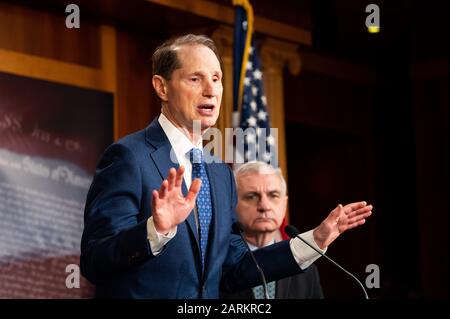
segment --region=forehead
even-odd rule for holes
[[[280,178],[277,174],[272,172],[270,173],[263,173],[254,172],[250,173],[247,173],[239,175],[238,180],[239,187],[237,188],[241,191],[254,191],[259,190],[268,191],[268,190],[272,191],[274,190],[281,191],[281,182]]]
[[[199,69],[207,69],[211,71],[221,71],[220,63],[215,53],[211,49],[204,45],[198,44],[185,44],[174,48],[183,69],[190,69],[194,70]]]

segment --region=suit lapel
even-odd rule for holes
[[[156,117],[146,129],[146,141],[153,146],[154,150],[149,154],[155,164],[161,177],[161,183],[166,178],[170,168],[172,167],[179,168],[179,164],[172,161],[170,155],[172,147],[168,139],[160,125]],[[198,233],[195,220],[194,211],[192,211],[189,215],[186,221],[188,227],[196,240],[198,252],[200,251]],[[185,197],[187,194],[187,187],[183,181],[182,190]]]

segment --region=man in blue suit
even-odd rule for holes
[[[226,164],[218,163],[204,163],[202,151],[202,134],[215,123],[218,118],[222,94],[222,73],[217,50],[212,40],[204,36],[188,35],[164,42],[153,54],[153,86],[162,104],[161,114],[145,129],[127,136],[107,148],[98,164],[95,176],[87,197],[80,261],[82,274],[96,286],[96,296],[114,298],[219,298],[219,286],[225,291],[233,292],[259,285],[261,279],[240,237],[232,232],[232,225],[235,221],[236,192],[233,174]],[[296,238],[258,250],[255,255],[268,280],[273,281],[302,272],[320,256]],[[343,232],[364,223],[366,218],[371,215],[372,206],[360,202],[337,207],[319,226],[302,235],[323,251]],[[195,129],[195,123],[199,124],[199,132]]]

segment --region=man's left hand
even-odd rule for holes
[[[340,203],[317,228],[315,228],[313,233],[315,241],[320,248],[324,249],[330,245],[338,236],[347,230],[357,227],[364,224],[366,220],[372,213],[373,206],[368,204],[364,201],[347,204],[343,207]]]

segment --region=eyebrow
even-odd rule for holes
[[[196,75],[199,76],[205,76],[208,74],[204,71],[195,71],[188,73],[188,76]],[[213,74],[213,76],[217,76],[222,77],[223,73],[219,71],[214,71]]]
[[[245,191],[244,195],[253,194],[260,194],[261,192],[253,190],[251,190],[246,192]],[[276,193],[281,194],[281,190],[279,190],[273,189],[275,190],[270,190],[265,193],[267,193],[271,194]]]

